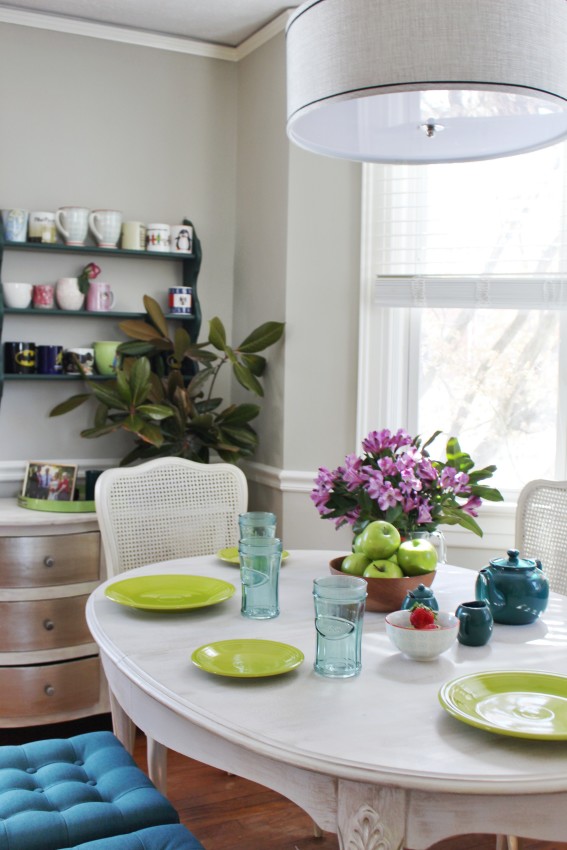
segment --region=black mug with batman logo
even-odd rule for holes
[[[4,372],[7,374],[32,374],[36,372],[36,344],[31,342],[4,342]]]

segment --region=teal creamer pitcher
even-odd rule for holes
[[[476,582],[476,600],[486,600],[490,606],[495,623],[519,625],[534,622],[546,608],[549,595],[549,585],[540,561],[519,557],[519,550],[513,549],[507,551],[508,558],[492,559],[489,566],[480,570]]]

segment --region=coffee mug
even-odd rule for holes
[[[192,296],[193,291],[191,287],[170,287],[168,293],[168,305],[170,314],[187,315],[192,315],[192,305],[193,301]]]
[[[2,211],[2,216],[4,231],[4,236],[7,241],[20,242],[25,242],[27,233],[28,211],[23,209],[7,209]]]
[[[134,221],[123,222],[122,230],[121,248],[127,250],[145,250],[146,246],[146,226],[142,222]]]
[[[485,600],[477,600],[463,603],[461,603],[457,608],[455,613],[460,622],[458,636],[458,641],[462,644],[469,646],[481,646],[487,643],[492,635],[493,627],[493,618],[489,603]]]
[[[98,281],[90,281],[87,297],[87,311],[105,312],[111,310],[114,303],[114,296],[109,283]]]
[[[78,366],[80,364],[84,373],[88,375],[92,375],[94,370],[94,348],[71,348],[63,351],[62,359],[64,372],[68,374],[80,374],[81,371]]]
[[[40,374],[61,374],[63,370],[62,359],[63,347],[59,345],[38,345],[36,349],[37,371]]]
[[[114,375],[119,364],[119,357],[117,354],[117,348],[120,344],[120,341],[97,341],[93,343],[94,351],[95,366],[98,373],[102,375]]]
[[[174,252],[185,253],[191,253],[193,244],[193,231],[191,226],[183,224],[181,225],[174,225],[170,226],[170,250]]]
[[[89,217],[89,210],[81,207],[66,206],[57,210],[55,214],[55,223],[57,229],[68,245],[83,245],[87,236]]]
[[[36,345],[32,342],[4,342],[4,372],[8,374],[31,374],[36,372]]]
[[[38,284],[33,287],[33,306],[37,309],[54,309],[54,300],[55,286],[52,284]]]
[[[78,311],[82,308],[85,296],[80,290],[78,278],[72,278],[61,278],[57,281],[56,288],[56,298],[58,306],[62,310]]]
[[[56,243],[55,213],[43,211],[32,211],[29,216],[28,231],[28,239],[31,242],[48,243]]]
[[[33,288],[32,284],[16,282],[7,282],[2,284],[5,305],[10,308],[19,309],[24,309],[30,306],[32,298]]]
[[[100,247],[109,248],[116,248],[121,233],[122,213],[115,210],[93,210],[89,216],[89,226],[96,239]]]
[[[148,251],[153,251],[170,252],[170,228],[168,224],[155,223],[147,224],[146,243],[146,247]]]

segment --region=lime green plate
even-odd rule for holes
[[[72,501],[61,501],[36,499],[18,495],[18,505],[21,507],[38,511],[62,513],[86,513],[95,512],[95,502],[82,500]]]
[[[567,677],[543,672],[497,671],[466,675],[446,683],[439,692],[439,700],[448,713],[467,724],[495,733],[516,737],[549,740],[567,740]]]
[[[245,678],[273,676],[289,672],[299,666],[304,661],[304,655],[299,649],[287,644],[262,639],[235,639],[221,641],[201,646],[192,653],[191,660],[198,667],[207,672],[223,676]]]
[[[235,591],[235,586],[225,581],[203,576],[167,574],[163,575],[131,577],[113,583],[106,588],[105,595],[110,599],[123,605],[144,610],[169,611],[185,610],[203,607],[219,603],[231,597]]]
[[[223,561],[230,564],[239,565],[239,558],[238,551],[237,547],[230,547],[222,549],[217,552],[217,556]],[[285,561],[289,556],[289,552],[283,549],[282,554],[282,561]]]

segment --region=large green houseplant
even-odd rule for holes
[[[185,329],[179,327],[171,339],[168,334],[167,320],[157,302],[149,296],[144,296],[146,319],[121,322],[120,328],[132,341],[123,343],[117,348],[122,360],[114,380],[103,383],[86,378],[88,392],[75,395],[51,410],[50,416],[58,416],[73,410],[93,396],[98,403],[93,426],[82,431],[81,436],[94,439],[123,429],[133,435],[135,446],[121,461],[121,466],[140,460],[172,455],[207,463],[213,450],[223,461],[236,462],[241,458],[252,455],[258,443],[258,436],[250,424],[260,411],[258,404],[224,404],[222,399],[213,394],[218,373],[226,363],[230,363],[235,378],[243,387],[257,396],[264,396],[260,379],[265,370],[266,360],[259,353],[277,342],[283,334],[284,323],[267,322],[253,330],[238,347],[228,345],[224,325],[217,316],[210,321],[208,341],[203,343],[193,342]]]

